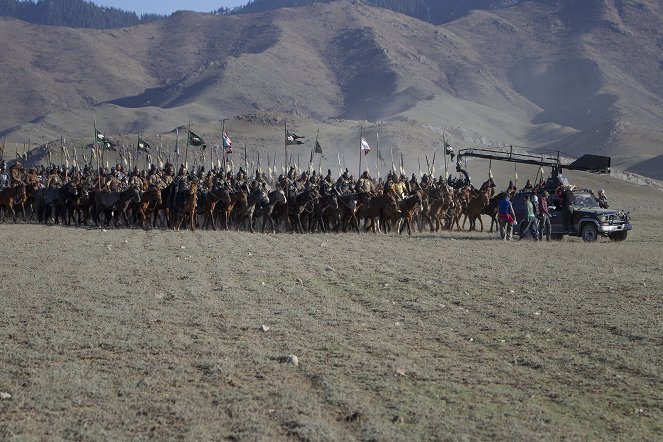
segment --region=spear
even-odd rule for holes
[[[363,126],[360,125],[360,129],[359,150],[359,172],[357,176],[359,178],[361,175],[361,171],[362,153],[363,149],[362,146],[363,130]]]

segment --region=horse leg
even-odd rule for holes
[[[253,216],[253,211],[251,211],[248,216],[248,219],[250,231],[251,233],[255,233],[254,227]]]

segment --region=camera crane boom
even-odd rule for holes
[[[556,157],[549,154],[543,155],[536,155],[525,153],[514,152],[512,145],[509,151],[503,151],[492,149],[462,149],[458,151],[457,158],[456,171],[462,173],[465,178],[465,186],[471,183],[470,177],[468,173],[462,166],[461,162],[463,158],[469,157],[517,163],[551,167],[551,178],[556,180],[559,175],[562,174],[563,169],[585,171],[593,173],[610,173],[611,157],[586,154],[572,162],[568,164],[563,164],[560,155],[559,151],[550,153],[556,153]]]

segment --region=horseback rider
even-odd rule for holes
[[[10,179],[8,174],[6,170],[6,164],[4,159],[0,165],[0,189],[2,189],[8,187],[10,183]]]
[[[57,188],[61,186],[62,184],[62,179],[59,174],[56,168],[54,166],[51,170],[51,172],[48,177],[47,182],[47,188]]]
[[[25,184],[22,179],[22,171],[20,165],[16,162],[10,169],[10,185],[13,187],[19,185],[23,185]]]
[[[394,175],[394,183],[392,187],[392,189],[397,198],[397,200],[403,200],[406,194],[407,188],[405,184],[402,179],[398,175]]]
[[[331,171],[332,170],[328,169],[328,172],[324,179],[319,183],[319,190],[320,194],[324,196],[330,194],[332,191],[332,185],[333,183],[332,178]]]
[[[368,173],[368,171],[364,171],[359,179],[356,184],[355,189],[356,192],[372,194],[374,190],[374,184]]]

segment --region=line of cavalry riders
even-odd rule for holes
[[[495,195],[492,177],[479,188],[425,175],[418,181],[414,173],[410,180],[391,172],[383,179],[373,180],[366,171],[357,181],[346,171],[335,180],[330,170],[324,177],[314,171],[299,173],[292,167],[287,174],[274,179],[257,170],[254,177],[249,177],[242,168],[236,173],[202,169],[188,171],[182,166],[177,173],[170,162],[161,170],[152,165],[150,169],[126,171],[120,163],[110,170],[101,167],[98,173],[89,165],[84,168],[38,167],[26,170],[16,163],[7,172],[4,160],[0,166],[0,217],[4,222],[9,215],[16,222],[17,212],[26,221],[82,226],[139,226],[143,228],[217,228],[219,221],[224,229],[234,228],[254,231],[260,219],[262,232],[287,231],[291,232],[368,231],[388,233],[392,228],[400,232],[428,228],[432,231],[459,229],[469,220],[469,230],[475,230],[478,219],[483,230],[481,215],[489,215],[497,227],[498,202],[502,195]],[[510,183],[508,193],[516,192],[515,186]]]

